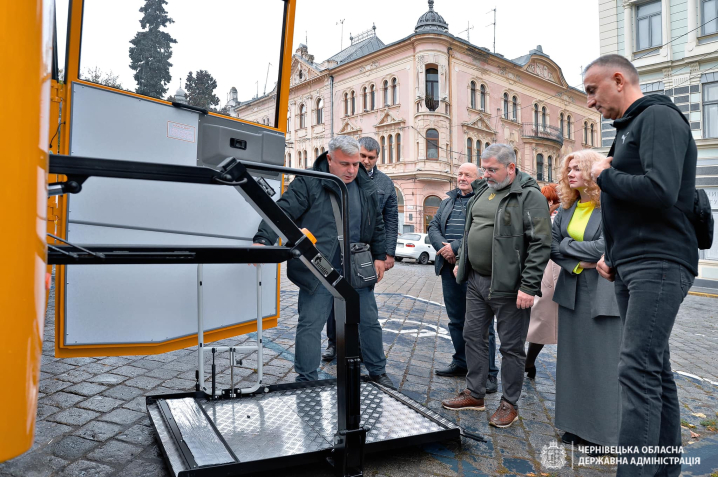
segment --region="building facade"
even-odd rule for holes
[[[532,174],[540,183],[555,182],[560,159],[569,152],[600,145],[600,114],[586,108],[586,94],[568,85],[558,65],[538,47],[520,58],[510,60],[451,34],[445,21],[434,9],[430,0],[429,10],[420,16],[413,33],[387,46],[379,39],[375,27],[353,38],[349,47],[318,65],[305,45],[300,45],[293,56],[289,109],[286,113],[287,128],[286,143],[286,166],[310,168],[315,158],[326,150],[329,140],[336,134],[373,137],[382,145],[378,165],[395,183],[400,205],[400,231],[424,232],[446,192],[456,187],[456,169],[465,162],[478,163],[481,152],[491,143],[509,143],[516,152],[519,169]],[[265,124],[274,124],[275,104],[271,93],[235,106],[233,116]]]
[[[711,201],[714,219],[718,221],[718,2],[710,0],[599,0],[599,13],[601,54],[620,54],[630,60],[638,70],[643,93],[668,95],[689,120],[698,151],[697,186],[705,189]],[[718,239],[711,249],[700,252],[699,273],[696,285],[718,289]],[[610,120],[601,122],[601,149],[607,151],[616,135]]]

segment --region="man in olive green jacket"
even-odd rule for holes
[[[464,235],[455,270],[458,284],[468,281],[466,317],[463,336],[466,342],[467,388],[456,397],[442,402],[444,408],[456,410],[469,409],[484,411],[485,385],[489,368],[488,345],[488,329],[496,316],[502,358],[501,375],[503,394],[499,407],[489,420],[489,424],[499,427],[508,427],[518,419],[518,402],[522,388],[525,359],[525,343],[534,296],[540,296],[542,275],[550,256],[551,225],[547,201],[541,193],[537,183],[531,176],[516,169],[516,158],[512,147],[502,144],[494,144],[485,149],[481,159],[483,178],[472,183],[475,193],[467,208]]]

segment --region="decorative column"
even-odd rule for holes
[[[672,52],[673,44],[670,43],[672,35],[672,30],[670,0],[662,0],[662,44],[666,44],[660,51],[661,56],[666,57],[667,60],[672,60]],[[689,0],[688,3],[692,3]]]
[[[634,36],[633,31],[633,7],[631,3],[624,1],[623,5],[624,9],[624,56],[630,61],[632,61],[633,49],[633,40]]]
[[[688,56],[688,52],[692,51],[697,44],[698,29],[697,14],[697,0],[687,0],[687,14],[688,36],[686,46],[686,56]]]

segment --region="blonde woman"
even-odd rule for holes
[[[563,442],[585,445],[616,446],[618,442],[619,398],[618,361],[622,330],[613,284],[599,276],[595,268],[604,252],[600,204],[600,189],[590,176],[591,166],[603,156],[588,149],[568,155],[562,163],[558,188],[561,206],[552,226],[551,259],[561,267],[553,298],[558,305],[558,330],[555,426],[565,431]]]

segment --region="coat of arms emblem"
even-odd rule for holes
[[[565,449],[554,440],[548,445],[544,445],[541,452],[541,460],[542,466],[548,469],[560,469],[565,465],[566,453]]]

